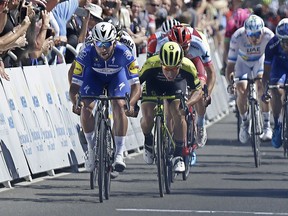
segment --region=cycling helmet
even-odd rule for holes
[[[177,66],[181,63],[184,56],[184,53],[182,48],[179,44],[175,42],[170,41],[163,44],[160,50],[159,55],[162,65],[172,67]]]
[[[110,23],[106,22],[100,22],[93,27],[92,32],[92,37],[94,41],[106,42],[113,41],[115,40],[117,36],[117,32],[115,27]]]
[[[262,32],[262,30],[264,27],[264,22],[262,18],[256,15],[250,15],[248,19],[247,18],[244,24],[244,25],[246,31],[246,33],[249,37],[252,33],[252,35],[259,32]]]
[[[102,20],[112,24],[116,29],[117,33],[118,32],[122,30],[122,26],[118,18],[110,16],[106,17]]]
[[[161,27],[163,32],[165,32],[165,33],[169,31],[172,27],[176,25],[180,25],[180,22],[175,19],[171,18],[173,19],[167,19],[163,22]]]
[[[174,25],[168,34],[168,37],[170,41],[174,41],[178,43],[183,47],[187,46],[190,43],[191,39],[191,33],[188,28],[183,26],[184,25],[176,25],[175,27]]]
[[[281,20],[278,24],[276,28],[276,33],[277,37],[281,40],[284,39],[288,39],[288,18],[285,18]]]
[[[243,26],[245,21],[249,16],[251,13],[249,9],[246,9],[238,8],[233,15],[234,22],[236,27],[237,27],[237,29]]]

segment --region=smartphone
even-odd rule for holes
[[[88,11],[88,10],[82,7],[78,7],[75,12],[76,15],[80,17],[87,17],[89,12]]]
[[[49,38],[50,36],[54,36],[53,32],[51,28],[48,28],[46,32],[46,38],[45,39]]]
[[[20,10],[20,22],[22,22],[25,18],[27,14],[27,8],[28,7],[22,6]]]

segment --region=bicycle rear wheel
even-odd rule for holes
[[[163,148],[162,144],[163,140],[162,131],[162,120],[160,116],[157,116],[156,119],[156,136],[157,154],[157,173],[158,177],[159,191],[160,197],[163,197],[164,195],[164,171],[163,156],[162,152]]]
[[[252,101],[251,104],[251,118],[252,122],[251,133],[251,141],[254,157],[255,167],[259,167],[260,165],[260,141],[261,143],[260,136],[260,114],[259,110],[255,101]]]
[[[103,202],[103,197],[105,189],[104,188],[104,181],[105,163],[105,150],[103,149],[106,149],[105,140],[105,132],[106,128],[105,127],[105,123],[103,119],[100,124],[99,138],[100,144],[98,147],[99,148],[98,155],[99,160],[98,165],[98,183],[99,197],[99,201],[102,202]]]

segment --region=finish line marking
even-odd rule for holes
[[[202,210],[177,210],[159,209],[116,209],[116,211],[129,212],[154,212],[173,213],[190,213],[209,214],[241,214],[266,215],[275,215],[288,216],[288,213],[284,213],[266,212],[258,212],[240,211],[220,211]]]

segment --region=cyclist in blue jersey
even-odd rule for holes
[[[126,92],[130,93],[130,110],[124,110],[125,100],[111,100],[113,116],[118,116],[114,119],[113,132],[116,146],[115,159],[113,165],[116,171],[121,172],[127,167],[123,160],[123,153],[125,146],[125,137],[127,132],[128,124],[127,116],[135,116],[134,107],[139,99],[141,91],[138,74],[138,68],[135,58],[126,46],[116,40],[117,36],[117,32],[115,28],[111,23],[105,22],[99,22],[92,30],[93,43],[86,47],[79,53],[74,62],[75,66],[69,92],[71,100],[73,104],[73,112],[78,113],[80,112],[81,122],[88,146],[88,157],[85,163],[86,171],[91,172],[94,168],[95,156],[93,150],[95,144],[94,123],[94,119],[92,111],[96,102],[91,99],[84,99],[81,105],[81,109],[76,107],[77,95],[80,90],[81,96],[98,96],[102,94],[105,87],[107,88],[110,96],[125,96]]]
[[[276,35],[269,42],[266,47],[265,51],[264,74],[263,81],[266,86],[269,79],[269,84],[273,85],[277,84],[282,86],[287,78],[288,68],[288,18],[283,18],[278,24],[276,28]],[[272,147],[278,148],[282,145],[281,140],[281,127],[283,119],[283,116],[281,116],[282,102],[281,98],[283,98],[284,94],[284,90],[279,88],[277,89],[271,89],[272,96],[270,101],[273,115],[274,119],[274,128],[272,138]]]

